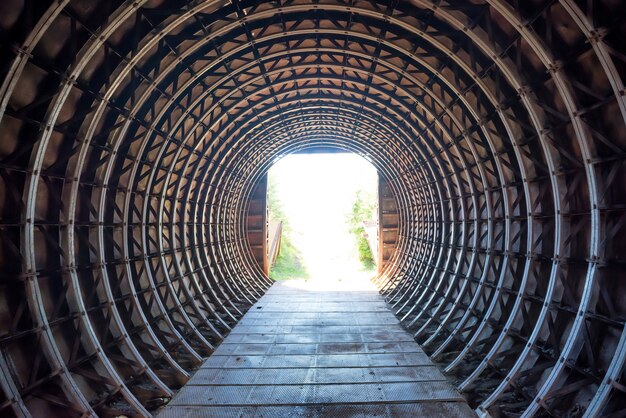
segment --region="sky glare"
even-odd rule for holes
[[[295,245],[301,250],[310,278],[329,280],[347,279],[349,276],[362,274],[353,237],[348,230],[347,221],[358,190],[376,197],[378,176],[376,169],[365,159],[355,154],[345,153],[335,154],[292,154],[278,161],[269,171],[269,181],[274,184],[285,215],[293,232],[292,237]]]

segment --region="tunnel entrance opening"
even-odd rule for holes
[[[283,158],[274,164],[260,182],[253,194],[257,200],[264,196],[262,189],[266,189],[266,249],[267,265],[265,269],[271,278],[277,280],[302,279],[315,281],[318,287],[336,286],[338,282],[357,282],[370,279],[376,274],[378,262],[378,188],[379,176],[375,167],[364,158],[354,153],[334,152],[325,149],[318,152],[295,153]],[[248,227],[252,250],[260,248],[254,245],[254,231],[258,231],[258,219],[252,219]],[[258,213],[264,205],[252,199],[250,207],[251,213]]]

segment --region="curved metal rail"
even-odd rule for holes
[[[0,7],[2,82],[0,89],[0,370],[0,416],[148,416],[175,392],[272,283],[255,263],[246,240],[245,211],[255,183],[278,158],[298,150],[327,145],[358,153],[372,162],[388,182],[397,203],[399,220],[396,252],[376,281],[397,315],[478,410],[506,416],[620,415],[626,412],[626,315],[624,273],[626,238],[626,170],[625,9],[619,2],[558,0],[412,1],[319,0],[261,1],[176,0],[42,1],[5,0]]]

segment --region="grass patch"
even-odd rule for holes
[[[270,271],[270,278],[277,280],[285,280],[299,278],[308,278],[308,273],[302,261],[302,257],[300,251],[294,246],[289,237],[283,229],[283,236],[281,240],[281,245],[279,254]]]
[[[282,222],[282,233],[279,253],[269,272],[270,278],[274,280],[283,280],[308,278],[308,273],[302,259],[301,251],[294,245],[291,237],[292,231],[283,210],[276,188],[276,184],[270,178],[268,186],[268,200],[269,218],[272,220],[278,220]]]

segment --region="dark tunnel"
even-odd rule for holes
[[[282,0],[278,1],[214,0],[4,0],[0,2],[0,369],[0,417],[152,416],[155,399],[170,398],[273,283],[252,257],[244,221],[254,186],[280,156],[317,147],[335,147],[368,158],[388,184],[398,207],[399,231],[396,252],[375,281],[396,316],[477,413],[497,417],[626,417],[626,5],[620,0]]]

